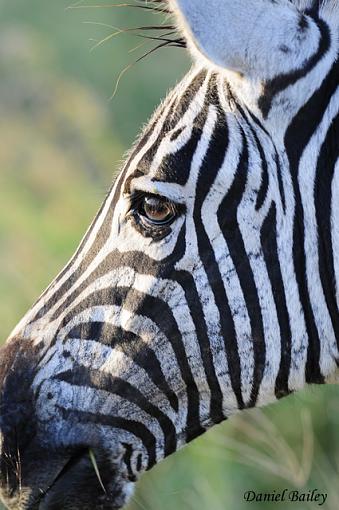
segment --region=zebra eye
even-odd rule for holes
[[[175,207],[173,203],[162,197],[150,196],[146,196],[142,201],[140,206],[139,213],[149,224],[160,226],[167,225],[172,222],[176,215]]]

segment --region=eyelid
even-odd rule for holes
[[[185,212],[186,208],[185,204],[179,203],[172,200],[165,196],[159,194],[155,194],[135,189],[129,196],[130,196],[131,209],[136,210],[136,208],[143,204],[147,198],[153,198],[159,200],[159,203],[167,203],[171,208],[176,215],[179,216]]]
[[[139,177],[132,180],[130,186],[130,194],[132,195],[135,193],[143,193],[151,195],[156,195],[169,201],[175,203],[179,205],[185,205],[186,200],[183,191],[184,191],[182,186],[172,183],[166,183],[159,181],[155,181],[146,176],[142,176],[144,177]]]

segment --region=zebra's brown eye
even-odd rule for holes
[[[160,197],[152,196],[146,196],[142,202],[141,207],[140,213],[144,219],[153,225],[166,225],[173,221],[176,215],[174,205],[170,202],[164,198]]]

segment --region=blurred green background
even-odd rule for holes
[[[103,199],[125,152],[164,94],[184,73],[190,64],[183,50],[171,48],[157,52],[132,68],[123,77],[114,98],[110,100],[120,71],[150,47],[149,43],[135,51],[130,51],[145,41],[130,33],[109,38],[115,27],[124,28],[158,23],[162,20],[153,14],[130,8],[90,8],[86,0],[72,9],[68,0],[0,0],[0,338],[5,339],[15,324],[70,257]],[[339,396],[336,387],[314,388],[261,411],[256,410],[240,414],[207,434],[144,476],[130,505],[130,510],[198,510],[319,508],[317,503],[249,503],[244,501],[244,492],[250,490],[269,492],[298,487],[305,492],[314,488],[329,495],[322,509],[338,510],[339,506],[339,412]],[[91,51],[94,45],[108,37],[106,41]]]

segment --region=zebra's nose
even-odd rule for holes
[[[10,458],[5,451],[1,461],[0,501],[4,502],[8,510],[90,510],[94,508],[102,510],[119,510],[124,506],[131,493],[131,488],[134,484],[127,479],[123,466],[119,462],[113,463],[108,453],[85,446],[79,449],[66,449],[58,450],[44,447],[40,440],[34,439],[22,456]]]
[[[30,448],[36,434],[36,424],[32,384],[36,362],[36,351],[32,346],[30,342],[15,338],[0,349],[0,485],[2,496],[6,499],[17,493],[20,486],[23,474],[21,470],[21,459]]]
[[[100,437],[94,446],[88,443],[89,437],[84,438],[79,434],[68,444],[63,435],[62,446],[56,439],[57,427],[49,427],[38,418],[36,398],[33,389],[33,383],[40,355],[27,340],[14,339],[3,347],[0,352],[0,499],[6,503],[6,507],[13,510],[91,510],[95,508],[103,510],[117,510],[123,507],[131,492],[131,488],[134,484],[130,482],[126,474],[126,467],[122,463],[120,455],[113,452],[108,453],[100,447]],[[95,456],[91,459],[89,451],[95,452]]]
[[[16,338],[0,349],[0,418],[1,450],[9,455],[13,451],[24,450],[34,437],[36,424],[34,400],[32,388],[32,383],[34,376],[34,371],[36,364],[36,352],[32,347],[30,343]]]

